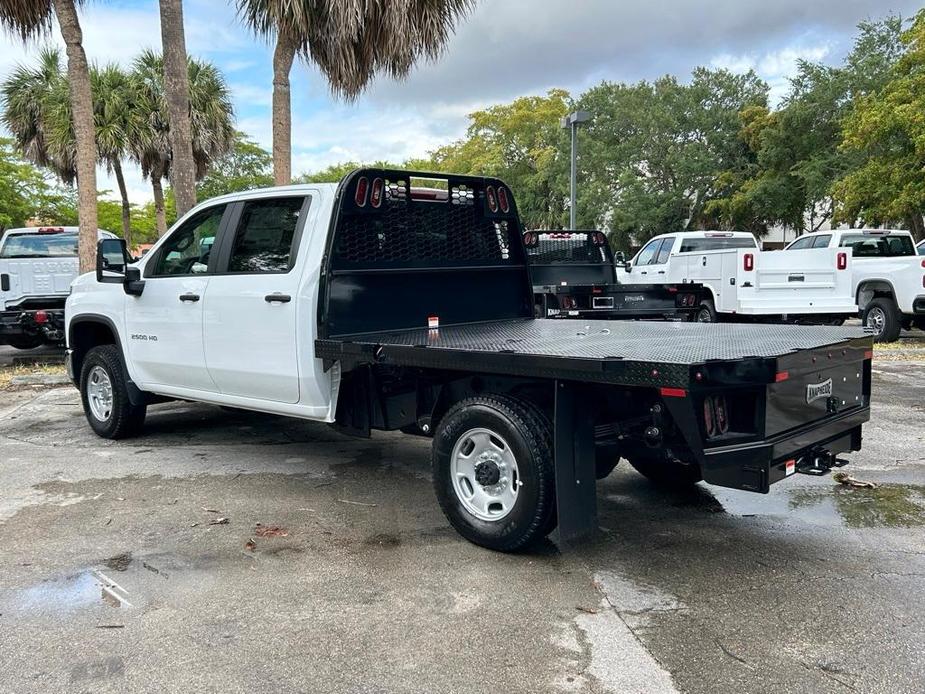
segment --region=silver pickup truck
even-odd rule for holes
[[[8,344],[19,349],[31,349],[41,345],[63,343],[64,307],[72,282],[78,275],[79,266],[77,253],[78,227],[38,227],[7,230],[0,239],[0,344]],[[100,230],[97,239],[116,238],[113,234]]]

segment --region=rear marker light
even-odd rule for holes
[[[48,316],[45,311],[39,310],[34,315],[34,320],[36,323],[43,324],[48,322]]]
[[[365,207],[367,201],[368,187],[369,185],[367,177],[362,177],[357,181],[357,185],[355,193],[355,204],[359,207]]]
[[[486,186],[486,196],[489,209],[492,213],[496,213],[498,210],[498,203],[495,188],[492,186]]]
[[[497,192],[500,208],[503,213],[508,213],[510,209],[509,198],[506,190],[507,189],[500,185]]]
[[[873,357],[873,350],[866,350],[864,354],[864,359],[867,360],[871,360]]]
[[[754,270],[754,255],[751,253],[746,253],[743,258],[743,262],[744,270],[748,272]]]
[[[383,197],[383,181],[380,177],[373,180],[370,198],[370,205],[374,208],[378,208],[381,206]]]
[[[789,379],[789,372],[785,371],[777,373],[775,377],[775,382],[781,382],[785,381]]]
[[[660,388],[661,397],[676,397],[683,398],[687,396],[687,391],[683,389],[677,388],[664,387]]]
[[[837,254],[837,270],[843,270],[847,269],[847,253],[841,252]]]

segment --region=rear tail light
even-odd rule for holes
[[[716,396],[707,396],[704,400],[703,411],[705,431],[708,438],[725,434],[729,431],[729,420],[726,400],[725,396],[718,395]]]
[[[373,180],[370,196],[370,205],[374,208],[378,208],[382,205],[384,184],[382,178],[377,178]]]
[[[537,245],[539,240],[537,232],[527,232],[522,235],[525,247],[533,247]]]
[[[48,322],[48,315],[44,310],[36,311],[33,317],[35,322],[39,324],[44,324]]]
[[[837,270],[843,270],[847,269],[847,253],[841,252],[837,254]]]
[[[506,188],[500,185],[497,191],[499,205],[502,212],[506,214],[510,211],[510,206],[508,194]]]
[[[592,232],[591,237],[593,244],[598,246],[602,246],[606,244],[606,239],[605,235],[601,232]]]
[[[358,207],[362,207],[366,206],[369,184],[367,177],[360,177],[357,183],[355,194],[355,203]]]
[[[743,262],[744,270],[748,272],[754,270],[754,255],[751,253],[744,254]]]
[[[728,414],[726,406],[726,400],[724,396],[714,396],[714,407],[716,415],[716,429],[720,435],[727,433],[729,429],[729,425]]]
[[[487,202],[489,209],[492,213],[496,213],[498,210],[498,202],[495,188],[492,186],[486,186],[486,196]]]
[[[65,232],[63,227],[40,227],[37,232],[39,234],[56,234]]]
[[[706,435],[708,438],[714,436],[716,431],[715,418],[715,413],[713,404],[713,400],[710,396],[704,399],[703,408],[703,413]]]

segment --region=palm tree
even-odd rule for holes
[[[190,109],[190,91],[183,21],[182,0],[159,0],[163,56],[163,88],[168,117],[171,124],[169,136],[173,158],[171,164],[172,171],[171,182],[176,197],[177,215],[182,215],[196,204],[195,174],[196,170],[192,141],[192,127]]]
[[[82,43],[82,32],[76,8],[82,0],[0,0],[0,27],[20,36],[23,41],[48,33],[55,17],[66,46],[69,97],[72,106],[73,124],[76,141],[76,172],[78,192],[78,206],[80,230],[79,241],[80,270],[84,272],[92,269],[95,264],[95,251],[97,236],[96,148],[95,144],[92,99],[88,61]]]
[[[405,77],[420,57],[435,59],[440,56],[459,19],[467,14],[475,4],[475,0],[430,0],[419,2],[370,2],[366,0],[235,0],[239,15],[258,35],[276,38],[273,60],[273,92],[272,115],[274,178],[277,185],[289,184],[291,177],[291,125],[290,72],[296,54],[317,66],[325,76],[334,92],[349,99],[357,97],[377,74],[384,73],[394,78]]]
[[[176,193],[172,129],[165,87],[165,63],[160,54],[147,49],[135,60],[133,72],[134,90],[139,101],[139,110],[144,116],[144,121],[136,131],[131,147],[133,156],[141,166],[143,176],[151,181],[155,207],[155,215],[159,237],[167,230],[164,202],[163,179],[168,178]],[[235,135],[233,110],[229,91],[221,72],[211,63],[188,58],[187,69],[190,133],[189,143],[194,156],[194,181],[206,174],[211,163],[232,149]],[[183,214],[177,201],[177,215]]]

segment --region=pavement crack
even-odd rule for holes
[[[718,639],[714,638],[714,642],[727,656],[740,663],[748,669],[752,671],[756,669],[753,665],[727,647]]]

